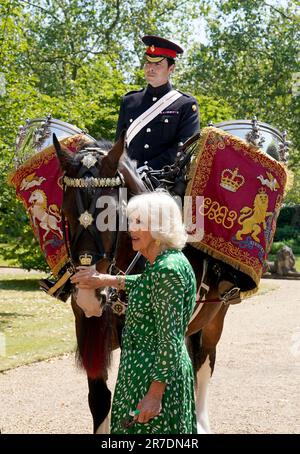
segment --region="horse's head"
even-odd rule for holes
[[[113,146],[105,141],[83,144],[76,153],[72,153],[53,136],[54,144],[61,167],[64,172],[64,192],[62,210],[64,227],[70,255],[75,265],[81,264],[85,265],[96,264],[98,272],[108,272],[110,265],[116,263],[119,268],[124,269],[130,259],[130,241],[125,227],[124,232],[119,232],[119,218],[122,214],[121,191],[137,194],[146,190],[140,179],[132,162],[123,154],[124,142],[124,136]],[[105,374],[109,361],[112,346],[117,344],[116,326],[122,325],[114,316],[111,307],[107,302],[104,292],[97,292],[98,305],[92,294],[84,295],[85,289],[80,289],[73,299],[72,303],[76,318],[78,349],[78,358],[86,370],[90,378],[97,378]],[[93,305],[93,313],[87,311],[85,307]],[[90,315],[99,315],[89,319]],[[84,311],[86,318],[80,309]],[[99,300],[101,305],[99,309]]]
[[[96,264],[99,272],[107,272],[109,265],[116,260],[116,251],[118,240],[120,217],[122,213],[122,201],[126,196],[126,188],[132,194],[137,194],[146,190],[139,178],[134,165],[124,153],[124,137],[122,136],[114,146],[105,141],[93,142],[84,145],[75,153],[70,152],[66,147],[62,146],[54,134],[53,139],[58,158],[64,173],[64,194],[62,210],[69,227],[68,235],[71,255],[74,263],[83,265]]]

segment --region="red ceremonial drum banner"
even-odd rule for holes
[[[196,219],[196,209],[195,196],[203,196],[203,202],[200,207],[200,212],[204,217],[204,236],[202,240],[191,245],[228,264],[250,277],[254,284],[247,288],[242,288],[244,296],[256,291],[262,274],[267,255],[271,247],[276,227],[276,222],[282,201],[287,180],[287,174],[283,165],[254,146],[235,136],[216,128],[206,127],[202,132],[194,153],[194,159],[191,165],[186,195],[193,196],[193,210],[192,217],[194,224]]]
[[[17,196],[22,202],[28,214],[35,236],[39,241],[41,249],[53,275],[56,276],[68,260],[66,248],[63,236],[61,210],[63,195],[63,186],[62,179],[63,175],[54,147],[51,146],[36,154],[19,167],[9,178],[9,183],[15,187]],[[76,152],[79,146],[88,141],[84,134],[78,134],[60,141],[72,152]]]

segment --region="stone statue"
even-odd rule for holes
[[[277,256],[275,262],[268,262],[268,269],[269,273],[277,275],[279,277],[300,277],[300,273],[296,271],[295,264],[295,258],[293,252],[291,248],[285,245],[278,251]]]

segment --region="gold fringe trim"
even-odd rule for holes
[[[54,265],[47,262],[49,265],[51,269],[52,274],[56,277],[61,269],[66,265],[68,261],[68,257],[66,251],[66,250],[64,251],[59,251],[62,252],[64,254],[62,258],[58,261],[58,263]],[[54,256],[49,256],[50,258]],[[65,249],[65,247],[62,248]]]
[[[204,128],[200,134],[200,138],[197,145],[194,150],[193,155],[188,173],[187,180],[188,178],[188,182],[186,190],[186,195],[189,196],[191,192],[196,172],[198,167],[198,163],[203,153],[204,149],[204,145],[208,137],[210,130],[209,132],[210,127],[206,127],[208,128]]]
[[[273,169],[280,173],[281,183],[282,187],[285,188],[288,180],[288,170],[286,166],[265,153],[260,148],[248,143],[244,140],[220,129],[213,127],[205,127],[201,132],[198,147],[195,148],[195,155],[198,150],[194,163],[193,161],[191,164],[188,175],[188,183],[186,191],[186,195],[190,195],[195,174],[198,167],[198,163],[202,156],[205,148],[205,144],[211,133],[214,133],[218,138],[222,137],[229,138],[233,146],[236,145],[237,151],[241,151],[239,147],[242,147],[242,151],[252,157],[254,161],[258,161],[263,166],[271,170]]]
[[[261,276],[254,272],[252,268],[239,262],[236,260],[227,256],[219,251],[216,250],[204,243],[189,243],[189,244],[216,259],[223,261],[237,270],[242,272],[246,274],[252,279],[255,285],[253,289],[241,292],[241,297],[245,298],[251,296],[257,292],[260,281]]]
[[[71,273],[67,270],[64,274],[56,283],[51,289],[49,289],[47,293],[50,295],[53,295],[56,291],[57,290],[65,284],[69,278],[70,277],[72,276],[72,273]]]
[[[187,197],[191,195],[197,171],[206,148],[206,143],[209,138],[213,137],[212,146],[213,150],[209,150],[214,154],[209,162],[208,168],[204,170],[209,176],[211,168],[209,164],[213,165],[213,158],[218,149],[218,142],[224,138],[230,139],[230,145],[234,147],[237,152],[245,153],[251,156],[254,161],[258,162],[264,167],[272,171],[272,168],[278,174],[282,188],[286,188],[288,180],[288,170],[286,166],[265,153],[259,148],[253,145],[249,144],[244,140],[220,129],[213,127],[207,127],[202,130],[197,145],[194,150],[193,155],[187,177],[188,181],[186,192]],[[252,289],[241,293],[241,297],[246,298],[257,292],[262,272],[257,273],[254,268],[238,261],[235,259],[224,254],[218,250],[214,249],[203,241],[196,243],[189,243],[195,248],[207,253],[211,256],[224,262],[236,269],[244,273],[252,279],[255,287]],[[202,187],[199,195],[202,196],[205,188],[202,179]]]
[[[28,171],[32,172],[38,168],[43,164],[47,165],[47,164],[56,154],[53,144],[47,147],[26,160],[23,164],[19,166],[17,170],[11,172],[7,177],[7,181],[9,185],[13,186],[17,189],[19,184],[22,180],[28,173]],[[68,144],[72,138],[72,141],[77,140],[82,137],[83,140],[85,137],[83,133],[65,138],[59,141],[63,145]],[[89,138],[82,142],[90,142]]]

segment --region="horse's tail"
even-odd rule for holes
[[[114,332],[112,308],[108,305],[105,305],[101,317],[95,317],[95,316],[88,318],[83,315],[80,319],[79,328],[77,331],[77,338],[78,346],[76,354],[77,364],[85,369],[89,378],[94,379],[105,377],[111,361],[111,356]]]

